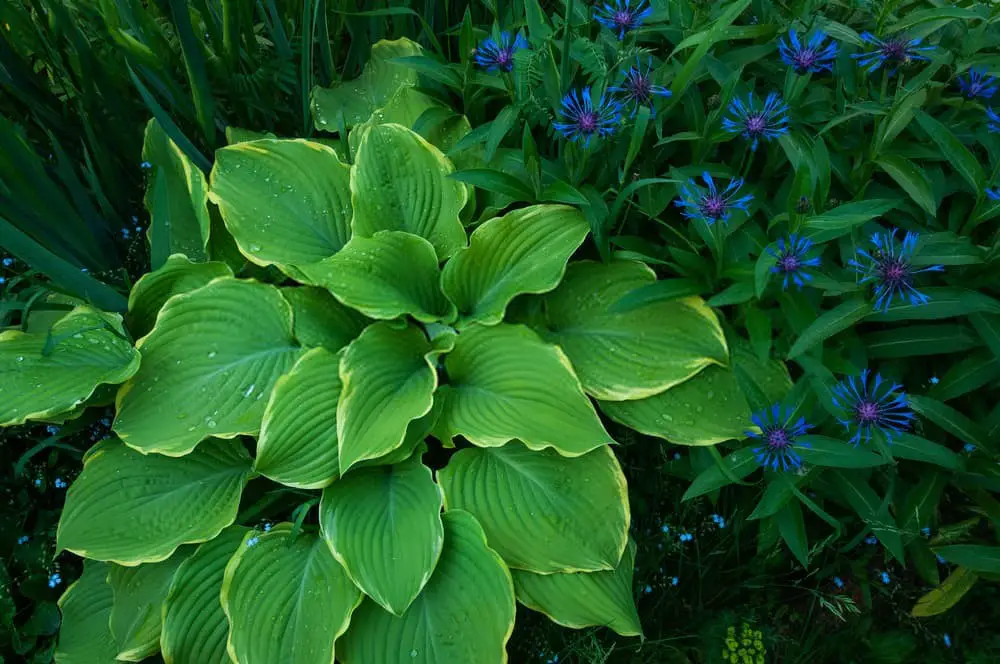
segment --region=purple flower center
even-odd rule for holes
[[[902,284],[908,280],[910,272],[910,268],[907,262],[897,259],[884,259],[878,263],[877,271],[880,278],[884,283],[891,286]]]
[[[614,13],[613,20],[614,24],[621,28],[627,28],[631,26],[632,22],[632,13],[628,10],[620,10]]]
[[[908,59],[907,50],[907,42],[900,39],[891,39],[884,42],[881,48],[881,54],[886,60],[902,61]]]
[[[805,48],[794,55],[794,59],[795,65],[795,69],[800,73],[808,71],[813,67],[817,59],[817,55],[815,50],[811,48]]]
[[[513,49],[500,49],[496,58],[496,62],[499,67],[507,71],[511,70],[513,63]]]
[[[753,135],[762,134],[765,130],[767,126],[767,119],[763,113],[752,113],[747,115],[745,122],[746,130],[748,134]]]
[[[714,219],[718,219],[723,216],[726,209],[726,203],[724,199],[719,196],[705,196],[702,200],[700,208],[704,216]]]
[[[648,78],[640,74],[636,73],[632,78],[631,85],[631,92],[634,97],[642,101],[648,100],[651,96],[651,85]]]
[[[785,272],[793,272],[797,270],[801,267],[801,262],[798,256],[791,254],[786,254],[781,256],[778,262],[779,269]]]
[[[855,412],[858,422],[862,424],[871,424],[877,421],[880,416],[880,411],[879,406],[876,402],[868,401],[859,401],[855,408]]]
[[[767,443],[769,447],[776,449],[782,449],[787,447],[792,443],[784,427],[770,430],[767,434]]]
[[[577,121],[579,132],[585,134],[589,134],[594,133],[597,129],[599,116],[593,111],[585,111],[579,114],[578,121]]]

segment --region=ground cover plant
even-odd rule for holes
[[[61,599],[62,629],[56,646],[47,628],[26,631],[59,661],[331,661],[909,661],[992,661],[999,645],[989,625],[996,614],[1000,345],[998,143],[994,11],[987,5],[772,3],[528,2],[499,7],[445,7],[448,29],[436,31],[402,5],[353,18],[409,17],[411,38],[374,41],[357,78],[326,76],[278,123],[250,115],[172,115],[162,109],[140,127],[146,227],[129,268],[141,279],[56,276],[31,243],[6,246],[20,260],[5,291],[1,422],[113,422],[110,435],[87,452],[61,514],[56,547],[89,559]],[[268,30],[302,25],[272,12]]]

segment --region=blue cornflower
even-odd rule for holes
[[[62,580],[61,576],[58,572],[50,575],[48,581],[48,585],[50,588],[54,588],[61,584]]]
[[[753,414],[751,419],[761,432],[747,430],[745,435],[762,440],[763,445],[753,448],[758,463],[761,467],[784,471],[801,467],[803,458],[795,451],[795,447],[810,448],[810,444],[798,442],[797,438],[806,434],[812,427],[803,417],[793,424],[791,420],[793,413],[790,409],[784,408],[779,404],[775,404],[770,408]]]
[[[833,62],[837,55],[839,45],[834,41],[828,44],[823,44],[828,35],[819,30],[805,43],[800,41],[795,30],[790,30],[787,36],[788,42],[783,38],[778,41],[779,54],[782,60],[798,74],[817,73],[824,70],[832,72]]]
[[[845,585],[842,579],[838,576],[834,576],[833,578],[833,582],[835,586],[839,589],[843,589]]]
[[[761,138],[770,140],[788,132],[787,106],[777,92],[770,92],[765,100],[763,107],[755,108],[753,93],[748,95],[746,105],[737,96],[731,101],[728,111],[733,117],[725,117],[722,122],[722,128],[727,131],[740,134],[746,139],[751,141],[751,150],[755,151]]]
[[[1000,114],[998,114],[990,107],[986,107],[986,113],[988,122],[987,123],[988,131],[996,133],[1000,133]]]
[[[651,79],[652,59],[648,59],[646,67],[643,71],[637,57],[636,65],[627,70],[620,85],[609,88],[610,92],[622,94],[625,102],[632,104],[632,117],[636,114],[640,106],[650,107],[651,113],[655,117],[655,110],[653,106],[653,96],[668,97],[672,95],[671,91],[664,87],[653,84]]]
[[[901,65],[917,60],[926,61],[930,59],[920,53],[933,50],[934,46],[920,46],[922,39],[918,38],[912,40],[902,35],[891,37],[884,40],[879,38],[868,32],[863,32],[860,36],[863,41],[875,47],[873,51],[855,54],[851,56],[859,61],[860,65],[867,68],[869,72],[874,72],[884,64]],[[895,72],[895,68],[890,71],[890,76]]]
[[[750,203],[753,199],[753,195],[747,195],[737,198],[738,193],[744,182],[742,178],[731,179],[725,189],[720,192],[717,188],[711,175],[707,172],[703,172],[702,179],[707,186],[707,192],[697,185],[694,179],[690,179],[681,189],[682,196],[674,204],[679,207],[688,208],[681,213],[686,217],[693,219],[700,219],[711,225],[718,221],[728,222],[733,209],[747,210]]]
[[[63,480],[62,479],[57,477],[54,481],[54,487],[58,489],[62,489],[67,487],[67,483]]]
[[[679,579],[677,576],[673,576],[670,580],[671,586],[677,586],[679,583]]]
[[[985,187],[984,192],[989,199],[995,201],[1000,201],[1000,188],[995,188],[991,189]]]
[[[13,258],[7,257],[2,260],[2,264],[4,267],[8,267],[12,266],[13,262]]]
[[[977,97],[992,98],[998,89],[998,85],[995,84],[997,79],[993,76],[988,75],[985,68],[971,68],[968,72],[968,78],[959,77],[956,82],[963,94],[970,99]]]
[[[646,0],[615,0],[614,5],[607,1],[600,7],[594,7],[594,18],[601,25],[613,31],[617,31],[619,40],[624,39],[625,33],[641,26],[644,21],[652,12],[652,8],[648,6]]]
[[[561,114],[564,121],[552,124],[567,140],[582,141],[586,147],[595,135],[603,137],[613,134],[620,120],[621,104],[611,96],[602,94],[595,106],[591,88],[574,89],[564,96],[561,105]]]
[[[880,575],[880,579],[883,584],[886,585],[890,584],[891,580],[890,576],[887,571],[882,571]]]
[[[819,257],[806,257],[812,246],[812,241],[807,238],[792,234],[787,239],[783,238],[778,240],[776,249],[768,246],[767,252],[776,259],[776,263],[771,269],[771,273],[784,274],[782,288],[787,289],[790,280],[799,290],[808,281],[812,280],[812,275],[804,268],[817,266],[821,263]]]
[[[853,434],[848,442],[857,445],[863,440],[867,443],[871,440],[873,430],[879,430],[889,439],[908,428],[915,415],[909,407],[905,393],[900,384],[884,382],[880,374],[875,374],[873,383],[869,386],[870,371],[866,369],[861,372],[860,377],[851,376],[833,387],[833,404],[843,411],[843,417],[838,419],[847,432],[853,430]]]
[[[512,71],[514,64],[514,54],[519,50],[528,48],[529,45],[523,34],[519,33],[514,36],[507,32],[501,32],[498,39],[488,37],[480,42],[476,49],[474,58],[477,65],[491,72],[495,72],[499,70],[506,72]]]
[[[26,535],[22,535],[17,539],[17,543],[18,545],[22,545],[28,542],[30,538],[30,537]]]
[[[951,636],[947,633],[943,633],[943,641],[946,648],[951,648],[952,644]]]
[[[974,452],[977,448],[974,444],[970,443],[966,443],[963,447],[963,451],[970,454]]]
[[[897,246],[895,237],[898,229],[894,229],[888,233],[874,233],[871,237],[871,242],[876,248],[870,252],[859,248],[856,255],[863,260],[851,259],[849,263],[861,277],[859,283],[873,282],[875,295],[875,309],[886,311],[895,299],[907,300],[913,305],[926,304],[930,299],[913,286],[914,275],[924,272],[939,272],[945,269],[940,265],[926,266],[918,269],[911,266],[911,259],[914,254],[919,234],[909,231],[905,233],[901,246]]]

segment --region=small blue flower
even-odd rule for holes
[[[643,590],[643,591],[645,594],[649,594],[652,592],[652,588],[650,585],[646,585]]]
[[[839,589],[843,589],[845,585],[842,579],[838,576],[834,576],[833,578],[833,582],[835,586]]]
[[[491,72],[501,71],[508,72],[512,71],[514,64],[514,55],[519,50],[528,48],[529,45],[523,34],[519,33],[514,36],[507,32],[501,32],[498,39],[488,37],[480,42],[476,49],[474,58],[477,65]]]
[[[5,267],[11,267],[13,264],[13,259],[9,257],[7,257],[2,260],[2,265]]]
[[[870,545],[874,545],[878,543],[878,538],[874,535],[869,535],[864,540],[866,544]]]
[[[52,425],[47,425],[46,428],[46,432],[51,436],[56,435],[59,431],[60,430],[58,426]]]
[[[968,78],[959,77],[956,82],[963,94],[970,99],[977,97],[992,98],[998,89],[995,77],[988,75],[985,68],[971,68],[968,72]]]
[[[861,372],[860,377],[851,376],[837,384],[833,389],[833,404],[842,411],[843,416],[837,419],[848,432],[854,431],[849,443],[857,445],[863,440],[867,443],[871,440],[872,432],[876,430],[880,431],[889,439],[907,429],[915,416],[908,404],[905,392],[900,384],[884,382],[880,374],[875,374],[873,383],[869,385],[870,370],[866,369]]]
[[[930,537],[931,535],[931,529],[928,527],[923,527],[921,530],[921,534],[926,537]]]
[[[863,32],[860,36],[864,42],[875,47],[872,51],[852,55],[862,67],[866,67],[872,73],[885,64],[893,65],[890,75],[894,74],[897,66],[919,60],[926,61],[930,59],[920,53],[934,50],[934,46],[921,46],[922,39],[918,38],[910,40],[906,36],[900,35],[883,40],[868,32]]]
[[[55,488],[60,489],[66,488],[68,486],[66,482],[60,478],[56,477],[53,484]]]
[[[947,561],[939,554],[935,554],[936,559],[939,564],[947,564]]]
[[[670,582],[671,586],[677,586],[679,583],[679,579],[677,576],[673,576],[672,578],[671,576]]]
[[[594,19],[603,26],[618,33],[618,40],[624,39],[625,33],[638,28],[652,12],[652,8],[648,6],[646,0],[615,0],[613,5],[609,2],[605,2],[602,6],[594,8]]]
[[[269,522],[265,522],[263,526],[263,531],[265,532],[269,532],[272,528],[272,524]]]
[[[145,170],[148,170],[152,168],[152,164],[148,161],[145,161],[141,162],[140,167]]]
[[[784,471],[801,467],[802,459],[794,448],[810,448],[809,444],[796,441],[798,437],[806,435],[809,429],[814,428],[802,417],[792,425],[791,420],[793,413],[790,409],[784,408],[778,403],[769,408],[752,415],[752,422],[759,428],[760,432],[749,430],[745,431],[746,435],[761,440],[763,444],[753,449],[757,462],[761,467]]]
[[[751,150],[756,151],[760,139],[770,140],[788,132],[788,108],[777,92],[771,92],[766,99],[762,108],[755,108],[754,98],[752,93],[748,95],[746,105],[736,96],[731,103],[728,112],[733,116],[724,118],[722,122],[722,128],[726,131],[742,135],[744,139],[751,141]]]
[[[655,116],[655,109],[653,103],[653,96],[668,97],[672,95],[671,91],[664,87],[653,84],[651,79],[652,59],[648,58],[646,67],[643,71],[637,57],[636,65],[628,69],[625,74],[623,80],[619,86],[609,88],[610,92],[622,94],[625,102],[632,104],[632,113],[633,117],[641,106],[649,107],[652,115]]]
[[[679,452],[674,452],[672,456],[672,459],[675,460],[680,460],[681,458],[681,453]]]
[[[987,107],[986,111],[987,119],[987,126],[989,131],[996,133],[1000,133],[1000,114],[997,114],[991,107]]]
[[[246,540],[246,546],[248,547],[252,547],[256,545],[259,541],[259,537],[255,535]]]
[[[891,578],[887,571],[882,571],[880,575],[880,579],[883,584],[887,585],[891,583]]]
[[[122,228],[121,231],[121,236],[125,239],[129,239],[131,235],[131,231],[127,228]]]
[[[720,192],[708,171],[702,173],[702,179],[707,187],[707,191],[698,186],[694,179],[689,179],[688,183],[681,187],[681,196],[675,203],[676,207],[686,208],[681,214],[690,219],[700,219],[710,226],[719,220],[726,224],[731,217],[733,208],[746,211],[753,199],[753,195],[747,195],[737,198],[744,181],[740,178],[731,179],[724,190]]]
[[[767,247],[768,253],[776,259],[776,264],[771,268],[771,272],[784,275],[783,279],[782,288],[787,290],[790,280],[799,290],[808,281],[812,280],[812,276],[806,268],[820,266],[820,258],[807,256],[813,242],[807,238],[793,234],[785,238],[780,238],[777,242],[777,248]]]
[[[970,443],[966,443],[963,447],[963,451],[966,453],[970,454],[974,452],[977,448],[974,444]]]
[[[4,277],[0,277],[0,285],[5,284],[6,282],[6,278]]]
[[[874,233],[871,237],[871,242],[875,248],[871,251],[857,249],[857,258],[851,259],[848,263],[860,277],[858,283],[874,283],[875,301],[874,305],[877,310],[886,311],[896,298],[907,300],[914,306],[926,304],[930,299],[914,287],[914,275],[925,272],[941,272],[945,268],[940,265],[931,265],[917,269],[912,266],[911,261],[914,255],[919,234],[906,231],[901,246],[895,241],[898,229],[893,229],[888,233]]]
[[[943,642],[946,648],[951,648],[952,646],[952,641],[950,636],[948,633],[944,633],[943,636]]]
[[[689,533],[683,533],[679,535],[679,541],[683,543],[684,542],[692,541],[693,539],[693,535]]]
[[[48,583],[49,588],[54,588],[62,583],[62,579],[60,573],[54,573],[49,576]]]
[[[724,529],[726,526],[726,522],[724,518],[720,515],[716,514],[712,514],[711,517],[712,521],[721,529]]]
[[[574,89],[564,96],[561,105],[561,115],[564,121],[553,123],[554,128],[570,141],[582,141],[586,147],[595,135],[603,137],[613,134],[621,119],[621,104],[611,96],[603,94],[595,105],[590,87],[581,90]]]
[[[33,483],[35,487],[42,487],[43,485],[43,481],[41,478],[38,478],[34,479]]]
[[[828,44],[823,44],[828,35],[819,30],[803,44],[794,29],[787,34],[788,42],[783,38],[778,41],[779,54],[782,60],[798,74],[817,73],[824,70],[832,72],[833,62],[838,52],[838,44],[834,41]]]
[[[932,376],[929,380],[929,381],[932,385],[936,385],[939,384],[940,380],[937,376]]]
[[[665,524],[661,526],[661,532],[665,534],[669,533],[670,529],[668,525]]]
[[[28,542],[30,538],[26,535],[22,535],[17,539],[17,543],[18,545],[22,545]]]

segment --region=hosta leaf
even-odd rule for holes
[[[221,602],[230,626],[227,649],[233,661],[266,663],[293,662],[297,664],[329,664],[334,661],[334,642],[347,628],[353,612],[361,600],[361,594],[332,555],[325,541],[316,534],[304,532],[292,537],[292,524],[282,522],[265,534],[248,533],[226,567],[221,592]]]
[[[313,89],[311,107],[316,130],[336,132],[342,115],[344,126],[349,128],[365,121],[380,107],[384,105],[398,89],[405,86],[412,87],[418,84],[418,75],[415,69],[391,61],[395,58],[422,55],[422,48],[410,39],[402,38],[394,41],[381,40],[372,46],[370,58],[365,65],[361,76],[332,88],[317,87]]]
[[[82,576],[65,590],[58,603],[62,615],[58,643],[54,655],[56,664],[114,664],[119,650],[108,625],[113,603],[113,591],[106,581],[109,565],[101,562],[85,561]]]
[[[932,550],[946,560],[951,563],[965,567],[974,572],[994,574],[1000,574],[1000,546],[994,546],[967,544],[944,546],[935,546]]]
[[[510,567],[542,573],[608,570],[617,566],[626,543],[630,516],[625,478],[615,456],[607,445],[582,456],[569,459],[552,450],[532,451],[517,441],[498,448],[469,448],[458,452],[438,474],[448,508],[470,512],[481,524],[491,545]]]
[[[255,282],[224,278],[189,293],[174,296],[164,305],[153,331],[136,345],[144,357],[138,373],[120,390],[117,401],[118,412],[114,428],[123,441],[141,451],[177,456],[189,453],[204,437],[258,433],[266,401],[276,380],[292,366],[301,350],[292,337],[292,310],[276,287]]]
[[[315,348],[304,354],[288,373],[278,379],[266,408],[257,449],[255,470],[272,480],[293,487],[308,489],[322,488],[339,477],[337,425],[336,412],[342,386],[339,375],[340,356],[322,348]]]
[[[370,325],[346,350],[340,362],[340,376],[343,386],[337,410],[337,431],[339,443],[339,464],[341,475],[359,461],[380,458],[403,444],[408,423],[426,414],[431,410],[437,379],[435,358],[437,353],[420,330],[411,326],[401,328],[381,322]]]
[[[559,573],[543,575],[520,570],[512,570],[517,599],[527,607],[543,613],[558,624],[575,629],[593,626],[606,626],[624,636],[640,636],[642,631],[632,592],[632,581],[634,568],[636,545],[630,541],[620,561],[613,570],[584,573]]]
[[[978,578],[974,572],[965,567],[958,567],[938,586],[921,597],[911,611],[911,615],[918,617],[928,617],[944,613],[958,603],[975,584]]]
[[[535,451],[551,446],[564,456],[580,456],[602,445],[614,442],[601,423],[564,354],[557,346],[547,344],[525,326],[500,324],[492,327],[475,326],[459,334],[454,350],[444,359],[450,385],[440,387],[438,392],[444,404],[438,430],[446,437],[461,435],[477,446],[498,447],[516,438]]]
[[[30,333],[12,330],[0,333],[0,426],[19,425],[31,419],[46,418],[71,410],[91,396],[98,385],[122,383],[137,372],[140,362],[140,356],[125,337],[120,315],[100,312],[87,306],[79,306],[53,324],[49,330]]]
[[[556,290],[544,297],[547,329],[542,334],[560,346],[568,356],[585,390],[598,399],[617,401],[639,399],[660,393],[687,380],[709,365],[725,365],[728,360],[728,349],[716,315],[698,296],[655,303],[623,313],[610,313],[609,308],[630,292],[655,282],[655,275],[646,265],[636,262],[621,262],[608,264],[586,261],[570,265],[562,282]]]
[[[514,592],[510,574],[500,557],[489,547],[482,529],[470,514],[455,510],[443,514],[444,545],[438,565],[426,587],[401,617],[394,616],[372,601],[365,601],[354,614],[350,628],[338,646],[338,657],[346,664],[500,664],[507,662],[505,646],[513,630],[515,614]]]
[[[433,246],[422,237],[401,231],[381,231],[370,237],[354,236],[339,253],[321,262],[300,269],[310,282],[325,287],[343,304],[376,319],[392,319],[407,314],[423,322],[454,319],[455,307],[445,296],[441,289],[437,257]]]
[[[444,534],[441,518],[442,497],[429,469],[415,455],[400,464],[357,469],[324,490],[320,508],[320,521],[323,533],[335,556],[358,587],[386,610],[396,615],[402,615],[420,593],[430,577],[441,554]]]
[[[744,438],[746,429],[750,427],[751,408],[733,369],[714,366],[707,368],[692,378],[662,393],[643,399],[628,401],[599,401],[601,411],[614,420],[647,435],[656,436],[680,445],[712,445],[726,440]],[[738,346],[734,350],[733,361],[757,386],[769,404],[780,401],[791,388],[791,381],[783,364],[776,361],[761,362],[747,349]]]
[[[160,644],[165,661],[175,664],[231,664],[226,648],[229,626],[219,598],[227,563],[242,543],[248,529],[238,526],[232,526],[224,530],[215,538],[200,545],[196,551],[178,567],[164,602],[162,636]]]
[[[211,200],[218,205],[227,228],[235,239],[242,253],[258,265],[294,266],[316,262],[336,253],[349,240],[351,218],[350,167],[341,163],[333,149],[321,143],[299,139],[289,140],[267,139],[233,145],[219,149],[211,175]]]
[[[156,653],[160,647],[162,605],[177,568],[192,552],[192,548],[183,547],[166,560],[158,563],[148,563],[133,567],[114,565],[109,570],[107,581],[113,590],[114,604],[110,618],[110,627],[119,649],[117,659],[127,661],[139,661]]]
[[[365,133],[372,125],[392,123],[398,124],[416,131],[443,152],[447,153],[465,135],[472,129],[466,116],[456,114],[433,98],[413,87],[403,86],[396,91],[384,106],[375,111],[366,121],[354,127],[349,136],[349,143],[352,154],[356,154]],[[417,129],[418,120],[429,111],[436,113],[446,114],[447,118],[437,123],[428,131]]]
[[[307,347],[323,346],[328,350],[335,352],[350,343],[371,321],[352,309],[341,304],[327,291],[321,288],[309,287],[290,287],[281,289],[282,294],[292,307],[293,317],[293,336],[303,345]]]
[[[146,126],[142,157],[150,166],[144,202],[150,216],[150,226],[147,237],[151,247],[151,261],[154,269],[159,268],[169,255],[181,253],[197,261],[208,260],[207,246],[211,229],[208,208],[208,185],[204,174],[166,134],[156,119],[149,120]]]
[[[88,558],[130,565],[166,560],[181,544],[209,541],[235,520],[241,494],[250,474],[250,457],[239,441],[210,439],[189,455],[176,459],[154,454],[144,455],[111,438],[91,449],[86,456],[82,473],[69,488],[57,533],[57,546]]]
[[[472,234],[469,247],[460,251],[444,268],[441,279],[446,294],[457,305],[464,324],[479,323],[491,325],[502,321],[507,306],[515,296],[525,293],[542,293],[556,288],[565,271],[567,261],[589,233],[589,225],[581,213],[574,208],[558,205],[538,205],[519,209],[484,223]]]
[[[168,299],[174,295],[191,291],[201,287],[218,277],[233,277],[233,272],[226,264],[218,262],[196,263],[189,260],[185,255],[170,255],[164,264],[154,271],[143,275],[135,284],[129,295],[128,318],[130,331],[137,337],[145,335],[153,328],[159,311]]]
[[[374,126],[366,133],[358,152],[351,174],[351,189],[354,212],[352,227],[354,234],[367,238],[382,230],[405,231],[429,240],[441,261],[447,259],[466,245],[465,231],[458,216],[467,201],[467,190],[463,184],[447,177],[455,168],[440,151],[411,130],[396,124]]]

